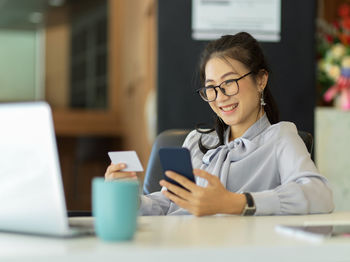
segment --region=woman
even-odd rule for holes
[[[173,172],[167,171],[166,175],[181,184],[185,189],[161,180],[162,191],[141,197],[140,214],[149,215],[174,215],[190,213],[199,216],[221,213],[251,215],[272,215],[326,213],[333,211],[332,193],[325,178],[319,174],[294,124],[289,122],[278,122],[278,112],[267,84],[269,72],[262,50],[256,40],[250,34],[242,32],[235,35],[228,35],[208,44],[202,55],[200,66],[200,74],[203,85],[198,91],[201,97],[209,103],[217,118],[215,128],[209,131],[195,130],[188,135],[183,146],[190,150],[196,178],[196,184]],[[136,178],[136,174],[122,172],[123,165],[109,165],[105,175],[108,179],[128,177]]]

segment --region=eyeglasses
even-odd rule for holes
[[[239,86],[238,81],[242,79],[252,73],[252,71],[251,71],[240,77],[235,79],[229,79],[224,81],[219,85],[215,86],[211,85],[201,88],[195,91],[199,93],[203,100],[207,102],[211,102],[216,100],[217,96],[217,88],[219,88],[222,93],[227,96],[233,96],[239,93]]]

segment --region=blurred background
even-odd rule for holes
[[[211,124],[213,114],[208,106],[193,92],[199,86],[197,66],[200,53],[209,39],[197,39],[193,33],[193,10],[195,2],[205,5],[229,4],[230,0],[70,0],[0,0],[0,102],[32,101],[45,100],[52,106],[68,210],[89,210],[91,206],[91,177],[102,176],[110,162],[106,152],[121,150],[136,150],[145,169],[155,136],[161,131],[172,128],[194,128],[197,123]],[[347,2],[338,0],[292,1],[265,1],[279,5],[280,27],[277,41],[260,40],[273,72],[271,76],[272,90],[280,108],[282,120],[294,121],[300,129],[315,134],[315,108],[322,106],[332,107],[334,103],[323,100],[324,90],[318,79],[317,67],[320,55],[317,37],[319,24],[335,22],[339,15],[339,6]],[[256,1],[247,1],[252,5]],[[144,174],[140,174],[141,182]]]

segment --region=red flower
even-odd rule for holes
[[[327,35],[325,36],[328,43],[332,43],[334,39],[333,40],[333,36],[329,35]]]
[[[345,17],[347,18],[344,18],[342,22],[342,26],[346,29],[350,30],[350,17]]]
[[[350,6],[348,4],[344,3],[345,4],[340,5],[338,9],[338,13],[340,17],[346,17],[350,15]]]
[[[340,25],[338,21],[335,21],[332,23],[335,29],[338,30],[340,29]]]

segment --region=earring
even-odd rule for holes
[[[266,104],[264,100],[264,94],[262,90],[261,94],[260,103],[261,106],[265,106]]]

